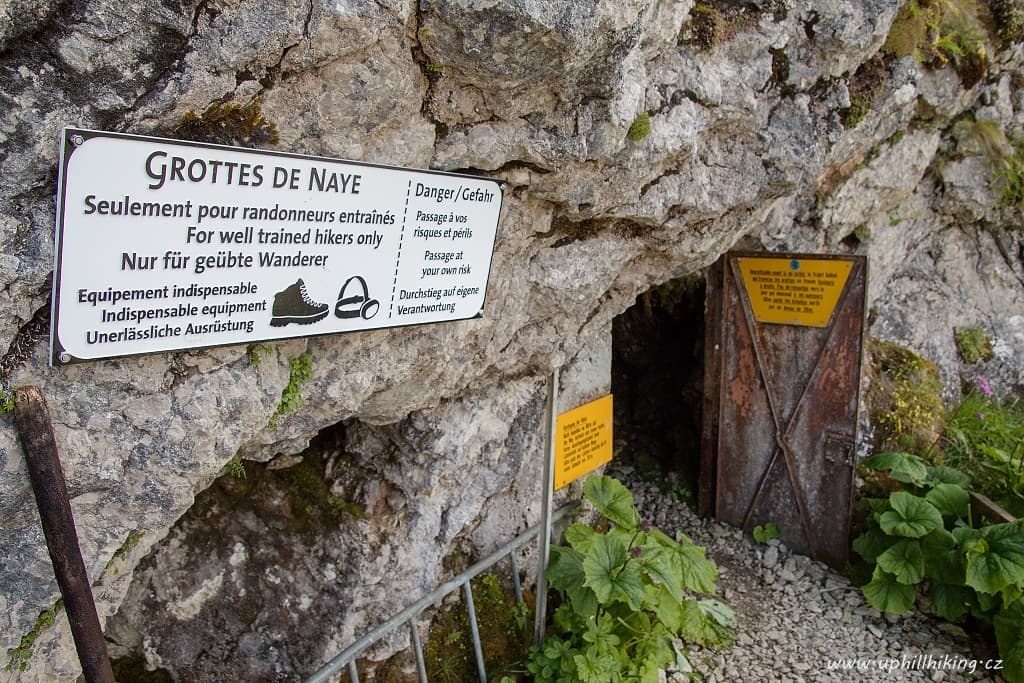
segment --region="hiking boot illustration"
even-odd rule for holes
[[[326,304],[315,302],[309,296],[304,282],[300,277],[296,282],[282,291],[275,294],[270,325],[274,327],[281,327],[293,322],[301,325],[314,323],[326,317],[330,307]]]

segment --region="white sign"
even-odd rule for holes
[[[62,140],[58,201],[51,352],[54,364],[137,354],[475,318],[481,316],[503,192],[497,181],[472,176],[386,167],[338,160],[68,128]]]

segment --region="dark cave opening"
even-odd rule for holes
[[[641,476],[658,482],[663,489],[696,505],[700,471],[704,369],[706,279],[700,273],[668,281],[651,288],[637,297],[636,304],[614,319],[612,329],[612,391],[614,395],[614,424],[616,459],[633,466]]]

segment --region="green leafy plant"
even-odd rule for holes
[[[1024,509],[1024,402],[1014,397],[998,398],[984,378],[978,377],[975,381],[976,388],[968,393],[949,417],[943,432],[942,449],[944,462],[968,473],[974,481],[977,489],[1007,509],[1019,515]]]
[[[249,347],[247,354],[251,364],[255,367],[258,367],[261,363],[264,357],[268,355],[272,352],[272,347],[268,344],[254,344]]]
[[[682,661],[673,644],[674,637],[709,647],[725,646],[734,638],[735,618],[730,607],[714,599],[695,599],[691,594],[715,594],[718,567],[705,557],[705,550],[684,537],[677,542],[652,526],[649,520],[641,519],[629,490],[612,477],[592,476],[584,482],[584,495],[604,518],[604,532],[582,524],[573,524],[566,532],[567,547],[554,547],[548,571],[549,584],[559,592],[562,600],[553,617],[553,625],[543,646],[532,650],[527,668],[537,681],[595,683],[609,681],[658,682],[660,669]]]
[[[1014,155],[1008,159],[1004,167],[1000,169],[999,173],[1004,182],[1001,201],[1004,206],[1019,206],[1024,203],[1024,160],[1020,156]]]
[[[627,132],[627,138],[633,142],[637,142],[641,141],[649,136],[651,132],[651,123],[648,111],[644,110],[634,120],[631,124]]]
[[[975,364],[980,361],[990,359],[993,354],[991,343],[981,327],[959,327],[954,329],[954,337],[959,353],[966,363]]]
[[[1002,205],[1008,207],[1019,207],[1024,206],[1024,139],[1020,136],[1013,136],[1007,139],[1011,152],[995,159],[997,166],[997,173],[1003,182],[1003,187],[1001,199]]]
[[[869,513],[867,530],[855,539],[852,547],[873,569],[870,581],[861,590],[870,604],[883,612],[901,614],[915,605],[919,590],[928,591],[935,614],[953,621],[968,614],[994,627],[1005,666],[1003,673],[1009,681],[1024,681],[1024,633],[1020,619],[1024,589],[1024,520],[975,528],[969,526],[969,477],[954,468],[929,466],[914,454],[885,451],[861,462],[865,469],[879,474],[890,489],[888,496],[863,499]]]
[[[771,540],[779,537],[780,532],[778,526],[773,522],[769,522],[764,525],[756,525],[751,533],[755,541],[759,543],[766,543]]]
[[[312,378],[313,359],[311,354],[305,353],[290,360],[290,374],[288,383],[282,392],[280,403],[270,421],[269,426],[273,429],[277,429],[277,420],[282,415],[297,411],[304,403],[301,393],[301,387]]]
[[[529,608],[523,603],[518,603],[512,590],[493,573],[484,573],[474,578],[471,583],[476,607],[478,634],[484,645],[485,666],[491,680],[522,671],[532,633],[532,621],[523,618]],[[473,641],[467,608],[463,598],[460,602],[441,610],[432,620],[424,655],[429,681],[457,683],[477,678]]]
[[[246,470],[245,465],[236,453],[224,466],[223,469],[226,474],[239,479],[246,479]]]
[[[12,387],[7,390],[0,388],[0,413],[3,413],[13,411],[14,407],[15,388]]]
[[[118,569],[117,564],[125,559],[138,545],[146,533],[141,530],[130,530],[121,546],[114,552],[111,558],[106,565],[106,570],[113,570],[114,574],[118,574]]]
[[[53,606],[41,612],[31,630],[21,638],[18,647],[8,650],[8,662],[4,670],[11,671],[25,671],[34,651],[35,642],[44,631],[54,626],[57,616],[63,609],[63,599],[58,599]]]
[[[717,10],[709,4],[702,2],[697,2],[690,11],[691,30],[688,32],[684,29],[680,31],[677,41],[681,44],[687,42],[687,36],[691,35],[690,39],[694,44],[703,49],[711,49],[720,41],[723,31],[723,19]]]
[[[1019,42],[1024,34],[1024,10],[1018,0],[990,0],[990,8],[1000,38],[1006,46],[1014,42]]]
[[[907,0],[901,8],[891,26],[882,50],[895,57],[912,56],[920,63],[939,68],[951,64],[956,70],[964,86],[968,88],[974,85],[983,77],[988,65],[986,35],[979,18],[979,12],[974,0]]]
[[[850,106],[840,110],[840,119],[846,129],[853,129],[863,120],[881,94],[888,79],[888,73],[884,61],[880,57],[876,56],[862,63],[850,77],[847,86],[850,102]]]
[[[940,435],[945,411],[941,395],[942,383],[937,366],[905,348],[891,342],[873,340],[871,347],[872,383],[868,401],[871,406],[872,420],[876,429],[876,445],[882,450],[894,450],[918,451],[935,445]]]

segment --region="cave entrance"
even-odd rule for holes
[[[658,482],[663,490],[696,505],[700,480],[702,413],[704,382],[706,280],[702,274],[691,274],[653,287],[638,296],[635,304],[612,321],[612,392],[614,396],[614,429],[617,458],[633,466],[640,476]]]

